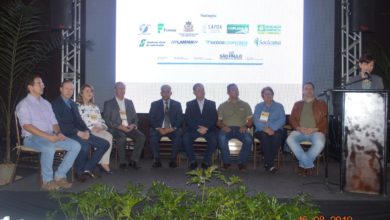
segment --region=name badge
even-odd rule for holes
[[[91,119],[93,120],[97,120],[97,115],[95,114],[91,114]]]
[[[262,111],[260,115],[260,121],[267,122],[269,118],[269,112],[266,112]]]

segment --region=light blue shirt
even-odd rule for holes
[[[42,97],[38,98],[35,97],[30,94],[28,94],[25,98],[20,101],[16,107],[16,113],[18,117],[20,126],[22,127],[22,136],[24,137],[33,135],[27,131],[23,129],[23,125],[30,124],[42,131],[51,134],[53,133],[53,125],[58,124],[53,111],[50,103]]]
[[[265,103],[266,102],[262,102],[256,105],[255,110],[253,116],[253,121],[256,128],[256,131],[263,131],[266,127],[270,127],[271,129],[275,131],[282,128],[284,126],[286,118],[284,108],[280,103],[273,101],[271,105],[271,106],[268,107]],[[262,112],[268,112],[269,114],[268,120],[267,122],[259,120]]]

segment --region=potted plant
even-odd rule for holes
[[[59,46],[60,42],[60,38],[42,39],[42,33],[49,31],[43,21],[43,12],[40,8],[36,6],[36,0],[26,4],[21,0],[10,0],[0,4],[0,105],[0,125],[5,133],[5,155],[0,155],[0,185],[8,183],[12,180],[16,167],[11,160],[12,139],[14,120],[14,110],[22,92],[25,88],[24,81],[27,76],[38,70],[42,63],[48,60],[50,52]]]

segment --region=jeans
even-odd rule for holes
[[[209,132],[204,135],[199,134],[201,133],[195,132],[186,132],[183,136],[183,144],[185,148],[186,152],[188,158],[191,163],[195,162],[196,160],[193,147],[194,140],[198,138],[198,137],[202,137],[206,139],[207,143],[207,148],[204,156],[203,163],[210,165],[211,163],[211,159],[212,155],[216,148],[217,144],[217,138],[215,132]]]
[[[66,174],[73,165],[74,161],[79,153],[81,146],[77,141],[67,138],[63,141],[59,141],[54,143],[49,141],[49,140],[39,136],[33,135],[24,138],[24,144],[29,147],[33,148],[41,152],[40,160],[41,166],[41,170],[42,180],[44,184],[53,180],[53,163],[55,152],[55,148],[59,147],[67,152],[66,153],[61,163],[57,169],[54,175],[55,179],[66,178]]]
[[[274,160],[277,154],[280,147],[281,147],[283,135],[282,130],[279,129],[274,132],[274,135],[269,135],[266,133],[262,131],[258,131],[253,135],[260,140],[260,144],[263,152],[264,154],[264,166],[267,170],[268,169],[274,166]]]
[[[239,163],[241,164],[245,164],[247,160],[251,150],[253,141],[252,138],[251,134],[247,132],[243,133],[240,132],[240,128],[233,126],[235,127],[231,127],[230,126],[231,130],[230,132],[226,132],[221,129],[219,132],[218,137],[219,144],[224,164],[229,164],[231,163],[230,158],[230,151],[228,143],[230,139],[234,138],[238,139],[243,143],[239,156]]]
[[[109,149],[110,145],[108,141],[93,135],[94,134],[90,134],[90,136],[88,140],[81,139],[81,138],[76,135],[73,135],[69,137],[73,139],[80,143],[81,147],[80,151],[77,157],[75,162],[76,172],[77,175],[82,175],[84,171],[93,171],[101,159],[105,152]],[[91,147],[94,149],[92,154],[90,158],[88,158],[90,149]]]
[[[313,168],[314,166],[314,161],[316,158],[321,152],[325,146],[325,136],[323,133],[319,132],[315,132],[309,135],[306,135],[300,132],[296,131],[292,131],[290,135],[288,136],[287,141],[288,144],[299,162],[299,166],[306,169]],[[300,144],[303,141],[310,141],[312,144],[310,148],[306,151],[305,152]]]
[[[164,136],[171,138],[172,142],[172,152],[170,158],[171,161],[176,161],[177,154],[181,151],[181,131],[182,130],[178,129]],[[160,151],[159,142],[162,136],[158,131],[154,129],[150,129],[150,137],[149,142],[150,140],[150,145],[149,145],[152,151],[153,155],[155,161],[160,161]]]

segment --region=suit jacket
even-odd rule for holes
[[[163,100],[161,99],[156,101],[152,102],[151,107],[149,113],[149,118],[152,129],[161,128],[162,124],[164,120],[164,107]],[[180,103],[174,100],[170,99],[169,109],[169,114],[171,125],[174,128],[180,129],[182,125],[183,119],[183,113],[182,108]]]
[[[327,118],[328,111],[327,110],[327,104],[323,101],[318,99],[314,99],[312,109],[317,128],[319,129],[319,131],[325,134],[327,131],[327,127],[328,123]],[[302,110],[304,105],[304,101],[302,100],[297,102],[296,102],[293,107],[289,120],[290,125],[295,129],[300,126],[300,119]]]
[[[79,131],[89,131],[88,127],[86,125],[82,119],[78,110],[78,106],[77,105],[74,101],[70,99],[70,102],[71,108],[68,107],[64,101],[61,96],[60,96],[52,102],[52,107],[59,125],[62,133],[66,136],[77,135],[78,130]]]
[[[109,100],[104,103],[103,117],[108,127],[113,129],[114,128],[116,129],[118,126],[122,124],[122,120],[120,116],[120,109],[115,97],[114,98]],[[134,124],[138,127],[138,118],[132,101],[128,99],[125,99],[125,105],[127,120],[128,124]]]
[[[216,125],[218,117],[217,115],[216,106],[215,102],[205,99],[203,109],[201,114],[201,112],[199,106],[199,105],[196,99],[193,100],[186,103],[185,120],[187,128],[187,131],[192,132],[197,132],[198,126],[200,125],[208,128],[208,131],[215,131],[216,129]]]

